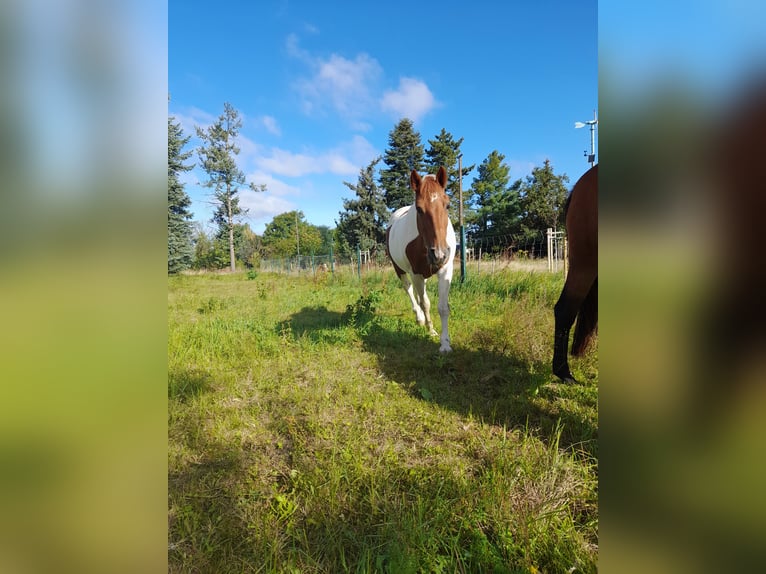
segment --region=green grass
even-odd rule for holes
[[[454,283],[450,298],[452,354],[439,355],[437,341],[416,325],[408,301],[392,270],[362,276],[282,277],[262,272],[250,279],[246,274],[181,276],[169,278],[169,567],[171,572],[548,572],[596,572],[597,555],[597,363],[595,351],[571,364],[582,385],[561,385],[550,373],[552,309],[563,282],[561,275],[509,271]],[[436,282],[429,280],[432,314],[438,329]]]

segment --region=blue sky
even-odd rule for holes
[[[250,181],[267,184],[267,193],[240,192],[252,228],[260,234],[275,215],[296,209],[303,211],[309,223],[334,227],[344,199],[353,195],[343,182],[356,183],[360,169],[386,150],[389,133],[403,116],[412,119],[425,147],[444,128],[456,138],[463,137],[463,165],[480,164],[494,149],[505,155],[513,180],[527,176],[533,167],[550,158],[556,173],[567,173],[571,185],[589,166],[583,152],[591,146],[588,128],[574,129],[574,122],[592,119],[597,103],[597,5],[596,1],[466,2],[326,2],[287,0],[201,2],[173,0],[169,1],[168,66],[169,111],[192,138],[189,147],[198,145],[193,126],[205,126],[222,113],[224,102],[229,101],[245,118],[240,137],[239,165]],[[196,220],[208,222],[212,209],[206,200],[209,190],[199,185],[205,174],[197,168],[183,176]],[[477,173],[476,168],[462,183],[466,191]]]
[[[766,19],[766,3],[759,0],[676,0],[672,2],[646,0],[640,3],[610,1],[600,3],[598,8],[599,42],[602,79],[606,77],[620,88],[619,98],[640,99],[656,90],[657,86],[670,81],[696,89],[701,96],[714,100],[725,99],[742,86],[754,74],[763,74],[766,62],[766,35],[763,30]]]

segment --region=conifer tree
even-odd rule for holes
[[[521,187],[522,226],[527,233],[545,232],[547,228],[557,229],[563,226],[563,209],[568,193],[567,184],[570,180],[566,174],[556,175],[550,162],[547,158],[543,166],[534,168]]]
[[[228,101],[224,106],[224,113],[210,126],[205,130],[197,127],[197,135],[204,142],[197,151],[208,178],[204,185],[213,189],[213,199],[216,206],[212,220],[218,227],[218,236],[228,242],[231,270],[235,271],[235,243],[234,239],[235,225],[239,217],[246,212],[239,204],[239,189],[246,185],[245,174],[237,167],[236,158],[240,151],[235,142],[243,122],[238,112]],[[265,185],[255,185],[251,183],[249,187],[254,191],[265,191]]]
[[[420,134],[414,130],[413,123],[409,118],[402,118],[389,135],[388,148],[385,152],[383,161],[388,168],[380,170],[380,181],[386,206],[391,210],[412,204],[414,198],[410,183],[410,174],[413,169],[422,174],[424,167],[424,148],[421,142]]]
[[[428,140],[429,148],[425,151],[427,171],[435,174],[440,166],[444,166],[448,175],[448,182],[446,192],[450,199],[450,214],[455,222],[459,213],[459,168],[458,155],[460,155],[460,146],[465,138],[455,140],[451,133],[442,128],[440,133],[432,140]],[[463,185],[467,184],[465,178],[474,169],[475,165],[462,166]],[[464,202],[464,210],[468,194],[464,192],[463,196]]]
[[[191,200],[185,191],[184,186],[179,180],[180,173],[191,170],[193,166],[184,163],[192,155],[192,151],[183,151],[184,146],[188,143],[190,136],[184,137],[180,124],[175,122],[171,115],[168,119],[168,273],[172,274],[188,268],[192,265],[194,251],[192,239],[192,226],[191,222],[192,214],[189,210]]]
[[[520,210],[518,192],[520,181],[509,187],[510,175],[510,167],[504,162],[505,156],[494,149],[478,168],[478,176],[471,185],[471,198],[475,208],[470,218],[475,233],[482,234],[511,234],[518,231]]]
[[[363,250],[374,250],[385,242],[385,229],[389,216],[382,193],[376,184],[374,176],[375,167],[382,158],[378,157],[371,162],[367,167],[360,170],[357,183],[342,182],[350,189],[355,192],[356,199],[343,200],[344,211],[340,212],[340,219],[337,223],[337,230],[344,244],[350,248],[359,247]]]

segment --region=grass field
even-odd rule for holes
[[[563,283],[562,275],[508,270],[452,283],[450,326],[453,353],[440,356],[437,341],[416,325],[408,301],[392,270],[365,273],[360,281],[353,273],[285,278],[270,274],[212,274],[170,277],[168,303],[169,341],[168,425],[169,457],[169,571],[174,572],[393,572],[595,572],[598,548],[597,470],[598,370],[595,350],[571,366],[581,385],[561,385],[550,373],[553,324],[552,309]],[[438,329],[435,281],[428,282],[433,316]]]

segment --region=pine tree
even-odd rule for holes
[[[458,157],[460,153],[460,146],[465,138],[455,140],[451,134],[442,128],[440,133],[432,140],[428,140],[429,148],[425,151],[427,171],[435,174],[440,166],[444,166],[448,175],[447,194],[450,198],[450,215],[456,221],[459,213],[459,166]],[[462,166],[462,177],[465,178],[474,169],[475,165]],[[464,192],[464,210],[467,196]]]
[[[192,214],[189,210],[191,200],[184,190],[184,185],[178,180],[181,172],[189,171],[194,166],[183,163],[192,156],[192,151],[182,151],[191,136],[184,137],[180,124],[174,122],[172,115],[168,119],[168,273],[172,274],[188,268],[192,265],[194,251],[192,239],[192,226],[191,222]]]
[[[494,149],[478,168],[478,176],[471,185],[471,200],[475,207],[475,211],[471,214],[470,219],[474,229],[474,233],[498,235],[515,233],[518,229],[520,210],[518,194],[519,181],[513,186],[509,186],[510,176],[510,167],[504,163],[505,156]]]
[[[413,169],[421,173],[424,169],[424,148],[421,143],[420,134],[414,130],[412,121],[404,117],[389,134],[388,148],[385,152],[383,160],[388,168],[380,170],[380,184],[382,188],[386,206],[391,210],[412,204],[414,198],[410,183],[410,174]]]
[[[567,175],[555,175],[550,161],[546,159],[543,166],[534,168],[521,187],[522,226],[527,233],[545,232],[547,228],[557,229],[563,226],[563,209],[568,193],[567,183],[570,181]]]
[[[350,248],[357,247],[362,249],[375,251],[378,246],[383,245],[385,238],[385,229],[389,216],[382,194],[375,182],[374,173],[375,167],[382,158],[378,157],[371,162],[366,168],[361,169],[357,183],[342,182],[350,189],[356,193],[356,199],[343,200],[344,211],[340,212],[340,219],[337,223],[337,230],[345,245]]]
[[[235,271],[235,243],[234,239],[235,223],[240,215],[247,213],[239,204],[239,189],[246,184],[245,174],[236,165],[236,156],[241,152],[235,141],[243,122],[238,112],[228,101],[224,106],[224,113],[210,126],[205,130],[197,127],[197,135],[204,143],[197,150],[204,169],[208,176],[208,181],[203,184],[213,189],[213,197],[216,207],[212,220],[218,227],[218,236],[228,242],[231,270]],[[264,191],[266,186],[250,184],[252,191]]]

